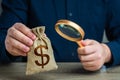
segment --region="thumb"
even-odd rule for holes
[[[81,45],[86,46],[87,44],[85,40],[82,40],[80,41]]]
[[[93,44],[93,40],[87,39],[83,40],[82,39],[79,43],[84,46],[90,45]]]
[[[87,45],[85,43],[82,39],[81,41],[77,41],[77,43],[81,48]]]

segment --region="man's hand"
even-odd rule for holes
[[[77,52],[78,50],[78,55],[80,60],[82,64],[84,69],[91,71],[95,71],[100,69],[103,65],[105,63],[109,62],[111,58],[111,53],[107,45],[103,44],[101,44],[98,42],[94,40],[87,39],[85,40],[80,42],[80,44],[81,44],[85,47],[79,48],[78,48]]]
[[[32,46],[33,42],[34,41],[36,37],[29,28],[24,25],[25,24],[19,23],[14,24],[11,28],[8,29],[7,35],[5,41],[6,50],[12,55],[15,56],[26,56],[28,51],[30,50],[30,46]]]

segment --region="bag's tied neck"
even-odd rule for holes
[[[45,29],[45,27],[43,25],[42,27],[38,27],[34,29],[32,29],[35,35],[39,38],[40,38],[44,35]]]

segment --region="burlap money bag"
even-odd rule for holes
[[[26,75],[31,75],[36,73],[48,71],[53,70],[58,68],[58,67],[55,61],[53,51],[51,44],[51,43],[48,37],[46,37],[44,33],[45,29],[45,28],[44,26],[40,26],[40,27],[33,28],[32,30],[33,32],[37,37],[33,44],[33,46],[32,46],[30,51],[29,52],[27,56],[27,64]]]

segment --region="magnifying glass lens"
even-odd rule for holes
[[[61,24],[59,24],[58,27],[61,32],[66,35],[72,38],[81,38],[82,37],[80,33],[74,28],[69,25]]]
[[[73,22],[68,20],[58,20],[56,24],[55,25],[55,29],[59,35],[68,40],[76,42],[80,47],[83,47],[82,44],[79,43],[79,41],[83,39],[84,35],[84,31],[83,30],[80,26]]]

